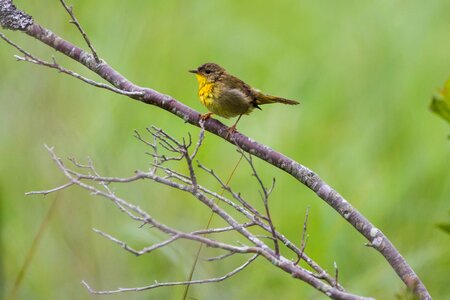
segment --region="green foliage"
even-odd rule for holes
[[[403,288],[402,291],[395,294],[395,299],[400,300],[419,300],[419,296],[418,298],[416,295],[414,295],[413,291],[409,290],[410,289]]]
[[[442,90],[435,94],[430,104],[430,109],[434,112],[440,116],[445,120],[450,123],[450,77],[446,82]]]
[[[437,226],[441,229],[448,234],[450,234],[450,223],[438,223]]]
[[[280,151],[313,169],[388,236],[423,280],[436,299],[450,299],[448,250],[450,242],[434,225],[444,219],[449,208],[450,182],[448,141],[441,136],[448,134],[448,123],[440,122],[424,108],[436,83],[447,77],[450,50],[448,0],[376,1],[254,0],[208,1],[167,0],[163,1],[73,0],[74,10],[101,57],[132,81],[170,95],[201,112],[206,112],[197,99],[195,78],[186,71],[208,61],[218,63],[253,86],[271,94],[302,101],[298,107],[270,106],[241,119],[238,129],[249,136]],[[1,255],[3,271],[0,290],[10,291],[39,226],[55,196],[25,198],[24,193],[31,190],[52,188],[65,182],[41,145],[54,146],[60,157],[92,158],[100,173],[110,176],[128,176],[136,169],[147,169],[150,163],[145,147],[132,137],[134,128],[144,133],[144,128],[153,124],[179,137],[190,131],[194,137],[199,131],[166,112],[90,86],[51,70],[14,60],[14,49],[0,42],[0,123]],[[24,279],[18,299],[89,299],[80,282],[84,278],[94,287],[103,289],[145,285],[155,281],[182,280],[187,277],[196,249],[192,243],[181,243],[142,257],[136,257],[92,232],[94,226],[139,248],[161,240],[155,232],[132,222],[109,203],[75,188],[58,193],[58,206]],[[389,299],[404,286],[381,256],[372,249],[362,246],[366,242],[340,217],[309,190],[285,174],[257,160],[257,168],[268,183],[274,175],[278,181],[270,201],[275,227],[299,243],[306,206],[310,206],[307,253],[330,271],[335,260],[339,266],[339,281],[351,291],[380,299]],[[192,297],[199,299],[322,299],[320,294],[304,284],[286,276],[261,260],[236,277],[219,284],[192,287]],[[117,187],[116,193],[177,228],[200,229],[210,214],[190,197],[154,184],[139,184]],[[58,1],[17,1],[17,6],[31,14],[37,22],[86,49],[82,39]],[[225,179],[239,158],[234,148],[208,133],[198,158]],[[100,80],[84,68],[22,33],[1,31],[27,49],[47,61],[53,54],[59,63],[95,80]],[[242,163],[231,184],[255,203],[260,201],[256,185],[249,176],[250,171]],[[181,299],[183,288],[166,289],[108,297],[101,299]],[[195,278],[222,275],[239,264],[238,258],[222,263],[201,263]],[[200,172],[199,180],[211,188],[218,187],[212,179]],[[210,249],[204,257],[219,254]],[[235,120],[220,120],[231,126]]]
[[[450,222],[446,222],[446,223],[443,222],[441,223],[436,224],[436,226],[448,234],[450,234]],[[450,217],[450,211],[449,213],[449,219]]]

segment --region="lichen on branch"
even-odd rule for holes
[[[0,24],[2,28],[13,30],[18,30],[25,31],[29,26],[33,24],[33,18],[29,15],[22,11],[17,9],[12,3],[12,0],[0,0]]]

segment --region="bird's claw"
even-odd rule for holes
[[[210,113],[201,114],[200,117],[201,120],[205,121],[210,118],[213,113],[209,112]]]
[[[232,126],[227,129],[226,139],[227,138],[229,137],[237,131],[236,128],[236,124]]]

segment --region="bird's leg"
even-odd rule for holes
[[[228,128],[228,132],[227,137],[231,134],[235,132],[236,130],[236,126],[242,116],[242,114],[240,115],[239,116],[236,122],[232,126]]]
[[[200,117],[201,120],[205,121],[211,117],[212,114],[213,116],[213,113],[211,112],[203,114],[201,114]]]

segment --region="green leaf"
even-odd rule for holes
[[[439,223],[435,225],[440,228],[442,230],[448,234],[450,234],[450,223]]]
[[[450,77],[446,82],[443,89],[434,95],[430,104],[430,108],[433,112],[437,114],[450,123]]]

